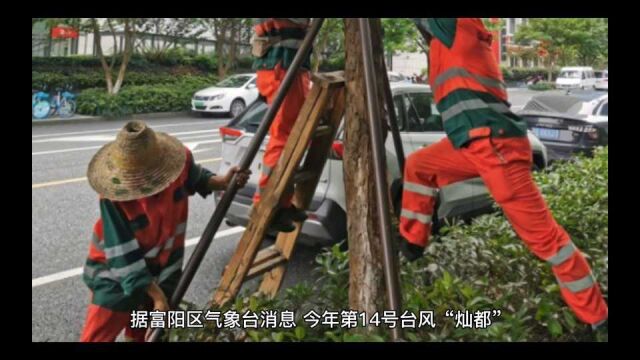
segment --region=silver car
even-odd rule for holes
[[[346,238],[346,203],[343,178],[342,149],[343,129],[340,129],[333,145],[332,153],[325,166],[308,212],[308,218],[305,222],[299,240],[302,244],[313,246],[319,245],[324,246],[338,242]],[[392,83],[391,87],[405,155],[436,142],[445,137],[441,118],[432,99],[431,89],[428,85],[416,84]],[[480,177],[445,186],[439,192],[433,229],[437,231],[444,218],[468,219],[478,214],[491,210],[492,200]],[[231,167],[240,162],[268,107],[263,99],[258,99],[225,127],[220,129],[222,137],[222,159],[218,173],[225,173]],[[258,185],[264,151],[268,139],[265,139],[259,152],[251,166],[252,174],[245,188],[239,190],[227,214],[226,222],[230,225],[247,225],[253,195]],[[387,136],[385,145],[388,170],[393,180],[391,187],[395,211],[399,211],[402,189],[401,176],[391,136]],[[539,169],[546,167],[547,163],[546,147],[530,132],[529,139],[532,145],[535,167]],[[221,193],[215,193],[216,200],[220,198]]]

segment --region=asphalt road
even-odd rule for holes
[[[100,121],[92,123],[32,126],[32,341],[78,341],[90,295],[81,278],[82,267],[87,256],[92,227],[99,215],[97,197],[86,181],[86,168],[93,154],[105,143],[112,140],[125,121]],[[221,147],[218,129],[230,119],[185,117],[146,120],[153,129],[175,135],[192,150],[197,162],[215,172],[219,166]],[[244,228],[222,225],[206,257],[185,297],[189,301],[202,306],[208,301],[220,278],[223,269],[233,252]],[[215,207],[213,196],[203,199],[196,195],[190,201],[188,229],[186,234],[187,248],[185,259],[189,257]],[[299,246],[289,264],[283,287],[305,280],[312,280],[309,274],[319,249]],[[511,89],[509,93],[513,109],[518,111],[534,93],[525,89]],[[245,285],[245,289],[256,285],[257,279]]]

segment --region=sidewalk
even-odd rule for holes
[[[158,113],[136,114],[129,115],[117,118],[110,118],[98,116],[79,115],[75,115],[69,118],[64,118],[56,117],[44,119],[36,119],[32,118],[32,126],[50,125],[54,125],[70,123],[76,124],[79,123],[84,123],[100,121],[109,121],[131,119],[135,118],[143,120],[148,119],[155,119],[171,117],[190,116],[189,111],[183,111],[181,112],[164,112]]]

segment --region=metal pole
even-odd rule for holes
[[[365,83],[367,94],[367,103],[374,170],[376,190],[377,210],[380,223],[379,229],[382,241],[384,273],[390,310],[399,311],[401,301],[398,275],[395,271],[395,258],[391,241],[391,228],[387,186],[385,170],[386,166],[385,151],[381,127],[378,98],[377,97],[378,91],[375,83],[371,33],[370,32],[370,20],[366,18],[359,18],[360,30],[363,54]],[[391,330],[392,340],[397,341],[402,339],[401,329],[397,326]]]
[[[385,70],[383,73],[383,89],[385,101],[386,103],[389,126],[392,136],[397,159],[399,166],[401,177],[405,176],[404,175],[405,156],[399,130],[392,93],[391,91],[384,61],[384,57],[381,53],[380,57]]]
[[[309,30],[289,67],[275,98],[264,117],[239,165],[242,170],[248,169],[256,155],[262,142],[266,136],[271,125],[298,71],[311,48],[314,40],[324,22],[324,18],[315,18]],[[235,174],[219,202],[185,268],[169,304],[171,309],[175,309],[180,303],[216,233],[238,189]],[[163,329],[155,329],[148,341],[153,342],[158,341]]]

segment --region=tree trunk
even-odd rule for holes
[[[384,281],[382,245],[378,227],[379,220],[376,209],[375,185],[372,152],[366,103],[366,91],[364,77],[364,68],[358,18],[344,19],[345,29],[345,69],[346,91],[345,128],[345,154],[343,163],[346,198],[350,273],[349,285],[349,305],[351,309],[366,312],[368,319],[375,312],[385,308],[386,300]],[[374,26],[371,31],[376,72],[385,71],[381,62],[382,44],[378,26]],[[378,96],[381,107],[379,114],[383,114],[383,99],[381,92]],[[364,332],[373,332],[377,329],[373,326],[365,328]],[[382,83],[382,78],[378,76],[378,82]],[[386,127],[382,129],[386,134]]]
[[[118,93],[120,89],[124,79],[128,63],[132,55],[133,49],[133,44],[135,40],[135,35],[133,29],[133,24],[131,24],[131,20],[125,20],[125,26],[124,30],[125,34],[125,41],[122,60],[119,71],[117,79],[112,92],[114,95]]]
[[[92,19],[94,34],[94,43],[96,47],[97,54],[101,62],[102,67],[104,72],[107,86],[107,93],[112,94],[113,85],[112,81],[111,72],[111,67],[107,63],[102,49],[101,42],[101,38],[100,29],[96,19]]]

